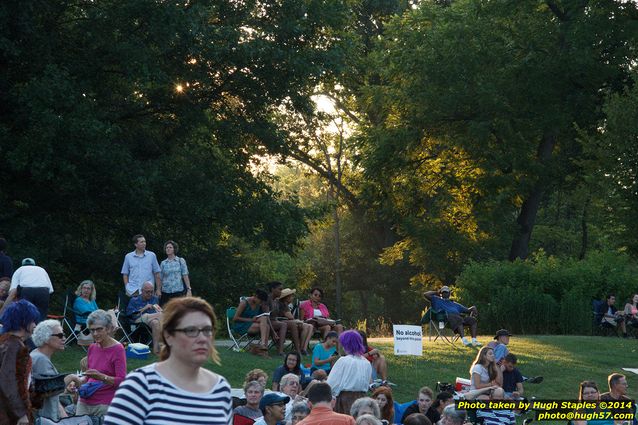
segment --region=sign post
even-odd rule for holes
[[[407,325],[393,325],[394,347],[394,355],[407,355],[422,356],[422,330],[421,326]]]

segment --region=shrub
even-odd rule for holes
[[[623,309],[626,301],[633,293],[638,292],[638,277],[636,265],[624,254],[609,252],[597,252],[590,254],[585,260],[565,259],[545,256],[542,252],[527,261],[502,261],[472,262],[466,266],[457,280],[456,295],[463,304],[477,306],[480,315],[479,326],[482,333],[489,333],[503,327],[515,333],[570,334],[585,334],[591,332],[592,320],[592,299],[605,299],[606,293],[616,293],[618,309]]]

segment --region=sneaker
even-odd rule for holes
[[[470,346],[473,344],[465,338],[462,338],[462,342],[464,346]]]
[[[528,378],[526,382],[533,384],[538,384],[542,382],[544,378],[542,376],[538,376],[536,377]]]
[[[476,347],[479,347],[483,345],[483,344],[478,341],[475,339],[472,340],[472,345]]]

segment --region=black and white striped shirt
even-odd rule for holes
[[[232,424],[232,407],[230,387],[227,381],[220,375],[218,381],[210,391],[205,393],[194,393],[186,391],[177,387],[156,371],[155,364],[151,364],[130,373],[119,387],[105,417],[104,425],[130,425],[134,424],[157,425],[182,424],[221,425]]]

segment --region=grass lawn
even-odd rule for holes
[[[609,337],[569,336],[513,336],[509,345],[510,350],[519,358],[519,368],[525,376],[543,375],[545,379],[541,385],[526,385],[526,395],[544,399],[576,399],[579,382],[586,379],[594,379],[602,390],[607,387],[606,378],[613,371],[623,372],[622,367],[638,368],[638,340]],[[435,390],[436,382],[454,382],[456,377],[469,378],[469,369],[478,349],[459,346],[453,348],[442,342],[429,342],[425,337],[423,347],[424,357],[404,356],[394,356],[392,339],[370,339],[370,344],[382,350],[389,363],[389,379],[398,385],[394,390],[396,401],[403,402],[414,399],[419,388],[425,385]],[[224,347],[218,347],[222,361],[221,367],[210,363],[207,367],[226,377],[234,388],[241,386],[245,373],[252,368],[261,368],[271,375],[274,369],[283,362],[281,358],[264,359],[245,353],[236,353]],[[78,369],[80,359],[86,354],[79,348],[75,346],[53,356],[53,361],[60,372],[71,372]],[[635,399],[638,395],[638,375],[626,371],[629,388],[629,396]],[[128,359],[128,370],[156,361],[152,355],[148,360]],[[479,342],[488,343],[490,337],[479,337]],[[304,364],[311,359],[304,357]]]

